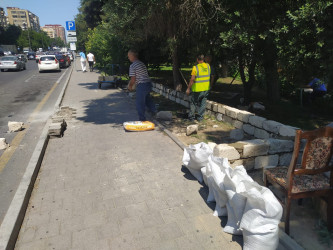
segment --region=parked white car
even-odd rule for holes
[[[60,65],[55,55],[44,55],[39,58],[38,65],[39,72],[46,71],[60,71]]]

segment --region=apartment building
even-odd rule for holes
[[[8,20],[9,24],[13,24],[14,25],[19,26],[23,29],[31,28],[32,29],[39,32],[40,28],[39,17],[27,10],[22,9],[14,7],[7,7]]]
[[[46,32],[47,35],[51,38],[55,38],[56,36],[55,30],[51,27],[44,27],[46,26],[42,27],[42,29],[45,33]]]
[[[7,25],[7,16],[5,14],[4,8],[0,7],[0,27],[6,27]]]
[[[57,24],[48,24],[41,28],[48,34],[49,37],[54,38],[56,37],[60,37],[63,42],[66,43],[65,28],[61,25]],[[54,32],[54,33],[51,32],[51,28]]]

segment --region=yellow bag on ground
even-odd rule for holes
[[[130,131],[143,131],[154,130],[155,126],[155,124],[149,121],[131,121],[127,122],[124,122],[123,125],[125,130]]]

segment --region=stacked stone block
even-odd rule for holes
[[[264,118],[247,111],[237,109],[232,107],[208,100],[206,107],[206,114],[210,115],[214,115],[218,121],[222,121],[228,123],[232,125],[238,129],[242,129],[245,133],[255,137],[259,139],[267,139],[272,138],[285,139],[289,140],[294,138],[297,128],[290,126],[285,125],[272,120],[268,120]],[[171,89],[162,85],[158,83],[153,83],[153,91],[162,95],[170,100],[189,108],[189,97],[185,93]]]

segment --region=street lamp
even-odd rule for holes
[[[28,26],[27,28],[27,23],[25,22],[23,22],[24,29],[27,30],[28,30],[28,34],[29,44],[29,53],[31,51],[31,47],[30,34]]]

